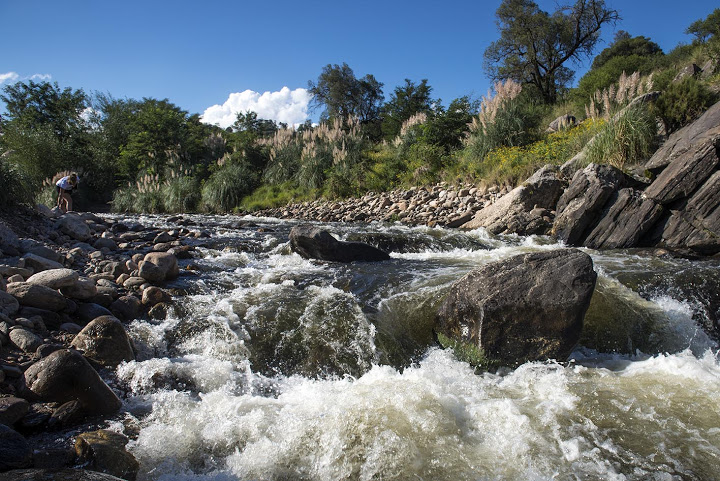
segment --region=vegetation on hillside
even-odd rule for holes
[[[0,174],[6,187],[0,195],[0,204],[43,202],[54,205],[54,178],[61,172],[78,171],[82,183],[75,204],[79,209],[109,201],[117,211],[156,212],[222,212],[259,209],[322,197],[335,198],[439,182],[479,182],[516,185],[545,163],[562,164],[586,147],[586,161],[607,163],[623,169],[646,159],[658,145],[658,119],[668,134],[691,122],[717,100],[720,87],[720,8],[686,28],[695,40],[666,53],[651,39],[619,31],[612,42],[598,54],[575,88],[571,88],[573,62],[595,53],[601,29],[618,22],[619,12],[608,8],[603,0],[576,0],[572,6],[552,12],[543,12],[533,0],[503,0],[497,12],[499,38],[484,51],[485,66],[495,84],[480,100],[465,95],[446,104],[435,97],[428,79],[406,80],[386,95],[383,84],[369,73],[359,78],[347,64],[327,64],[309,85],[321,122],[290,126],[259,118],[254,112],[239,112],[235,123],[226,129],[202,123],[199,115],[189,113],[165,99],[117,99],[108,94],[59,87],[57,83],[27,81],[6,85],[0,96],[7,107],[0,120]],[[652,91],[661,92],[654,102],[628,106],[633,97]],[[576,117],[576,125],[566,120],[557,131],[547,132],[548,123],[563,114]],[[702,73],[690,68],[694,64],[703,68]]]

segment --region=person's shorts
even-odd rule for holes
[[[72,189],[69,190],[63,189],[59,186],[56,185],[56,192],[59,194],[63,191],[69,194],[72,194]]]

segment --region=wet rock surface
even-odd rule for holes
[[[597,278],[591,258],[586,254],[574,249],[561,249],[516,256],[503,261],[488,264],[472,272],[452,286],[438,312],[435,330],[453,340],[467,343],[480,349],[491,362],[512,366],[529,361],[553,359],[565,360],[580,338],[585,313],[589,306]]]
[[[376,247],[360,242],[347,242],[339,241],[326,231],[314,226],[307,225],[293,227],[289,235],[291,249],[305,258],[336,262],[367,262],[389,260],[390,256]]]

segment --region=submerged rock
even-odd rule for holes
[[[345,242],[339,241],[326,231],[314,226],[304,225],[293,227],[289,236],[291,249],[304,258],[316,259],[335,262],[367,262],[389,260],[390,256],[385,252],[371,245],[359,242]]]
[[[75,450],[79,461],[95,471],[103,472],[130,481],[135,481],[139,468],[139,462],[124,448],[128,441],[127,437],[117,432],[106,430],[98,430],[98,431],[83,433],[78,436],[75,445]]]
[[[436,321],[436,331],[453,341],[467,343],[481,350],[490,362],[506,365],[514,365],[528,361],[554,359],[565,360],[580,338],[585,313],[589,306],[597,278],[591,258],[583,252],[571,248],[522,255],[486,265],[472,272],[454,284],[439,309]]]

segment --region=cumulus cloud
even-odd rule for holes
[[[48,81],[53,77],[49,74],[34,74],[30,76],[22,77],[16,72],[8,72],[6,73],[0,73],[0,84],[6,83],[12,83],[16,82],[20,80],[35,80]]]
[[[203,122],[216,125],[225,128],[233,124],[236,119],[238,113],[252,111],[258,114],[258,118],[272,120],[294,125],[303,123],[308,117],[308,105],[312,96],[307,89],[299,88],[291,91],[288,87],[283,87],[280,91],[259,93],[251,90],[246,90],[242,92],[231,93],[226,101],[221,105],[214,105],[206,109],[201,117]]]
[[[1,73],[0,76],[0,84],[7,82],[11,83],[16,81],[19,77],[19,75],[15,72],[9,72],[5,73]]]

